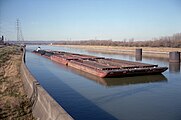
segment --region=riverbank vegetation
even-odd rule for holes
[[[20,47],[14,46],[1,46],[0,49],[0,119],[17,119],[22,120],[27,119],[25,120],[30,120],[34,119],[32,115],[31,106],[29,99],[27,97],[23,88],[23,83],[20,77],[20,69],[22,54],[22,50],[21,52]]]
[[[104,40],[92,40],[76,41],[65,41],[55,42],[54,45],[89,45],[106,46],[116,46],[133,47],[166,47],[177,48],[181,48],[181,33],[177,33],[171,36],[166,36],[158,38],[153,38],[152,40],[144,41],[135,41],[134,38],[129,39],[125,39],[121,41]]]

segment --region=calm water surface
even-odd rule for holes
[[[169,64],[167,60],[163,59],[143,58],[142,62],[146,63],[157,64],[160,66],[166,66],[170,68],[161,75],[138,76],[136,77],[112,78],[99,78],[94,76],[69,67],[64,66],[56,63],[50,60],[34,54],[30,52],[38,47],[36,46],[27,46],[26,63],[30,71],[43,87],[74,119],[79,120],[112,120],[116,119],[123,120],[181,120],[181,81],[180,64]],[[127,55],[101,54],[101,53],[90,52],[78,49],[68,48],[65,47],[41,46],[42,49],[58,50],[91,55],[98,56],[135,61],[135,58]]]

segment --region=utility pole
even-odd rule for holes
[[[17,42],[20,43],[20,42],[19,29],[19,20],[18,18],[16,22],[17,34]]]
[[[16,22],[17,36],[17,43],[19,44],[23,44],[24,40],[22,33],[22,32],[19,19],[18,18]]]

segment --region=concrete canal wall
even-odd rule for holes
[[[73,120],[73,118],[57,103],[44,89],[40,86],[38,82],[32,75],[27,68],[27,67],[25,64],[25,49],[24,49],[22,61],[21,68],[21,77],[23,81],[24,85],[24,88],[27,94],[27,95],[30,99],[32,106],[32,110],[34,117],[40,120]]]

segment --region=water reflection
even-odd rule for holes
[[[169,72],[173,73],[177,73],[180,72],[180,63],[169,63]]]
[[[136,61],[142,61],[142,56],[136,55],[135,58]]]
[[[160,82],[166,82],[167,80],[167,79],[164,75],[160,74],[161,75],[154,75],[138,76],[131,77],[117,78],[104,78],[104,82],[105,81],[107,86],[116,86],[125,85],[136,84],[145,83]]]
[[[101,78],[90,74],[73,68],[69,68],[73,71],[71,72],[76,72],[76,74],[78,74],[84,77],[90,79],[88,80],[92,80],[99,84],[109,87],[119,86],[123,86],[127,85],[136,84],[148,83],[157,82],[167,82],[167,78],[162,74],[154,75],[136,76],[127,77],[117,78]]]
[[[31,54],[27,54],[27,61],[28,67],[33,74],[39,81],[43,87],[47,90],[54,99],[66,109],[69,114],[76,116],[75,119],[98,119],[98,116],[104,116],[105,119],[108,119],[106,115],[108,114],[118,119],[125,120],[176,120],[174,119],[180,120],[181,101],[181,95],[180,97],[181,89],[181,83],[180,76],[181,74],[179,65],[169,65],[168,58],[145,58],[144,56],[142,60],[144,63],[157,64],[160,66],[169,66],[169,70],[163,73],[163,75],[155,75],[143,76],[120,78],[108,78],[104,79],[93,76],[84,72],[78,71],[69,67],[64,66],[60,64],[57,64],[45,58]],[[78,49],[72,49],[61,47],[51,47],[47,46],[47,49],[58,50],[85,54],[99,56],[132,61],[135,61],[135,56],[115,54],[105,54],[89,52]],[[171,73],[168,71],[177,71],[177,73]]]

